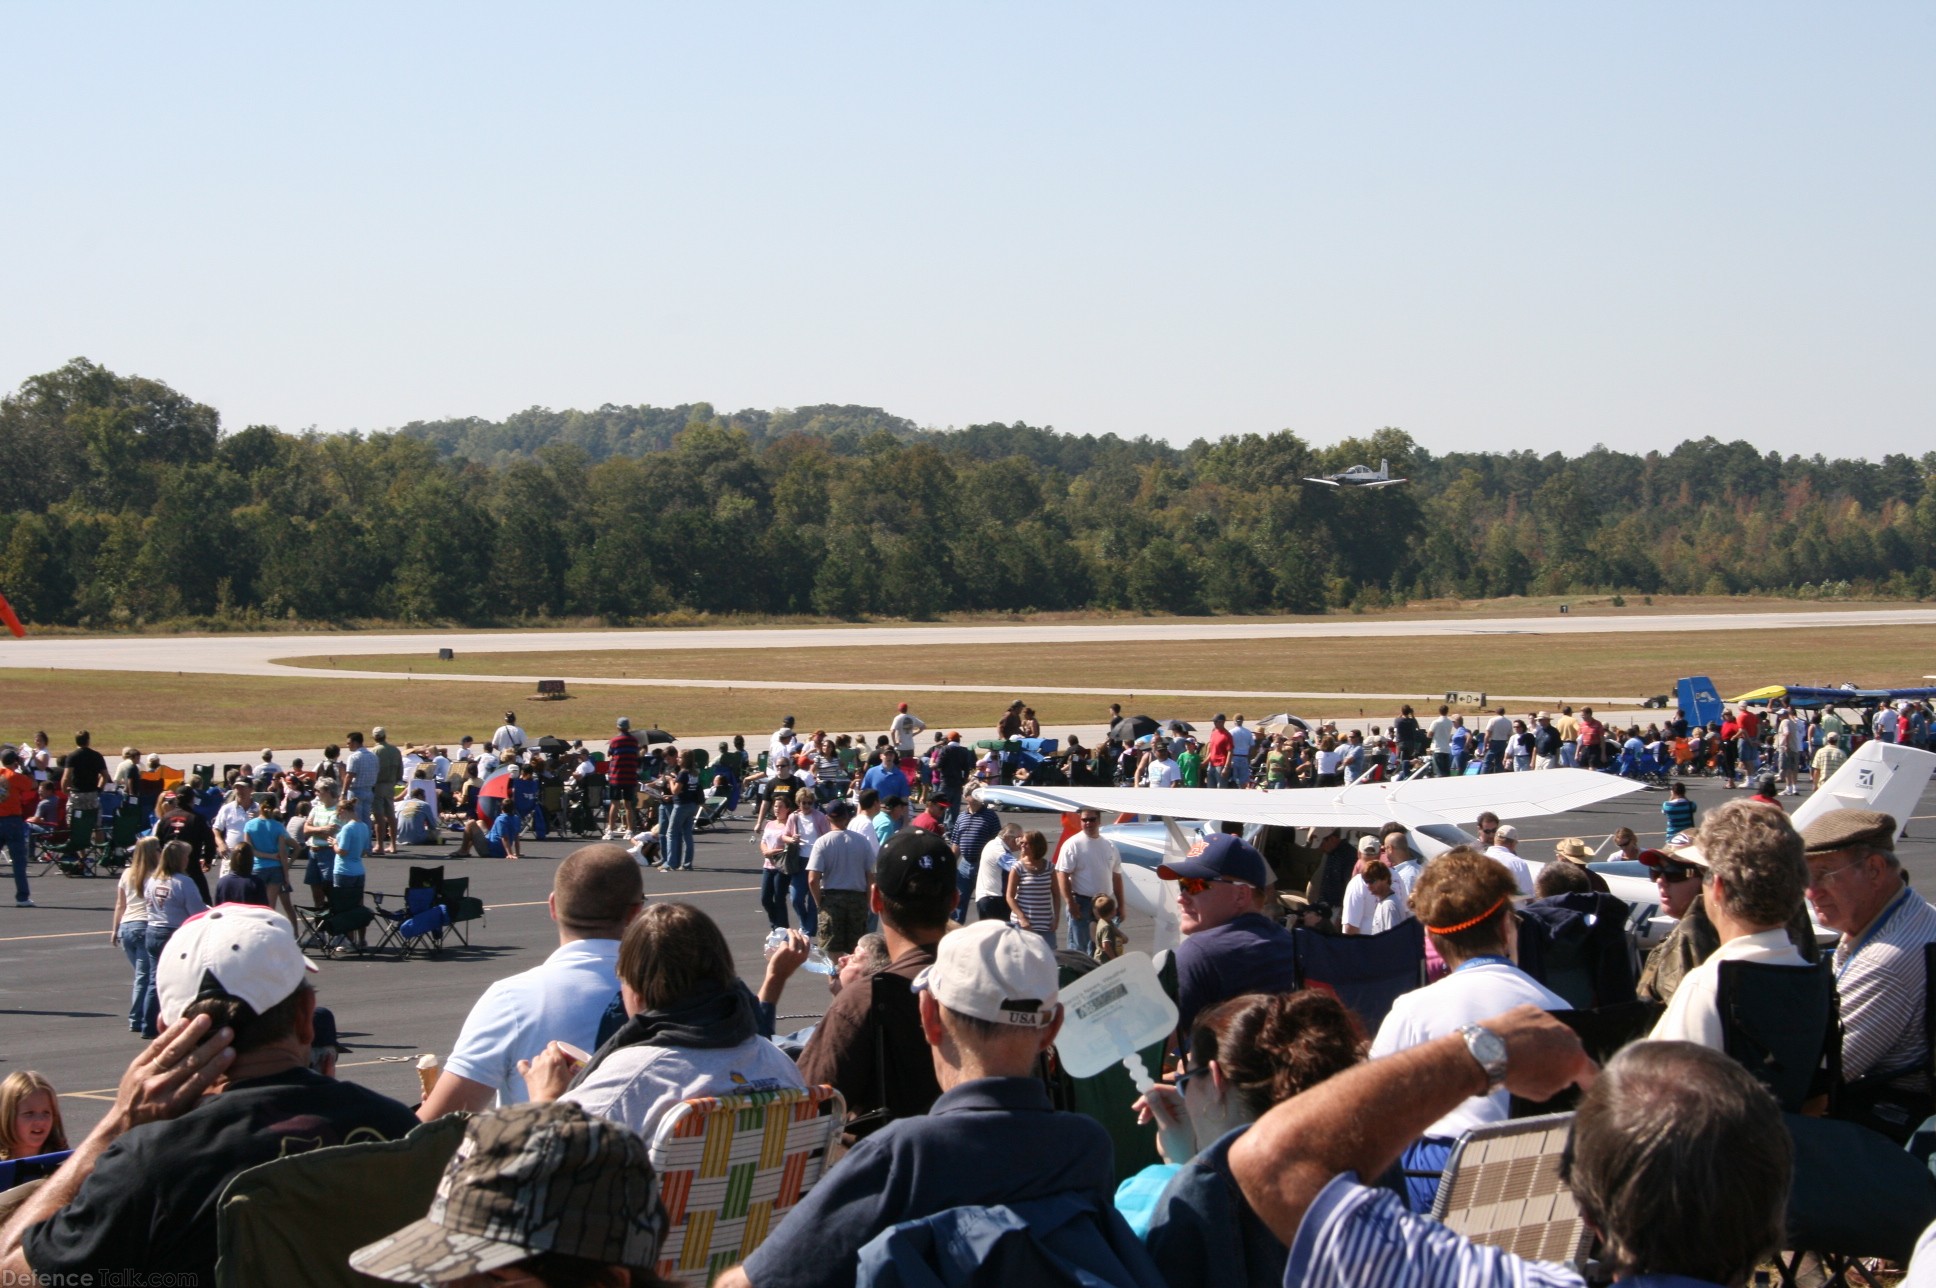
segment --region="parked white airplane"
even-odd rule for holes
[[[1092,808],[1128,817],[1163,820],[1118,823],[1102,829],[1125,857],[1125,896],[1132,908],[1155,919],[1151,951],[1173,947],[1180,937],[1174,887],[1157,876],[1156,867],[1187,852],[1191,841],[1184,824],[1232,822],[1261,827],[1330,828],[1372,832],[1395,820],[1406,827],[1414,852],[1427,859],[1455,846],[1477,842],[1467,825],[1486,809],[1507,821],[1566,813],[1644,790],[1642,783],[1597,771],[1557,769],[1535,772],[1355,785],[1334,790],[1230,791],[1201,788],[1151,789],[1143,788],[983,787],[982,796],[1001,807],[1063,812]],[[1906,821],[1936,768],[1936,754],[1870,741],[1795,813],[1798,828],[1829,808],[1875,808]],[[1673,924],[1659,913],[1659,896],[1651,879],[1628,863],[1596,865],[1614,894],[1632,907],[1628,924],[1643,950],[1658,941]]]

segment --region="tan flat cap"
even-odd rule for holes
[[[1856,809],[1842,809],[1827,812],[1811,822],[1803,832],[1806,853],[1813,855],[1862,846],[1892,851],[1898,830],[1897,822],[1891,815],[1877,811]]]

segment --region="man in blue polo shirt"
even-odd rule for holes
[[[1042,937],[997,921],[983,921],[944,936],[933,961],[912,983],[920,998],[920,1018],[943,1093],[926,1116],[898,1119],[862,1141],[831,1170],[749,1259],[717,1280],[718,1288],[850,1288],[857,1280],[857,1252],[890,1226],[959,1208],[1013,1204],[1067,1194],[1090,1201],[1107,1217],[1114,1190],[1112,1144],[1093,1118],[1053,1110],[1044,1083],[1033,1073],[1037,1058],[1053,1044],[1062,1022],[1054,952]]]
[[[1175,951],[1180,1031],[1187,1037],[1195,1015],[1214,1004],[1245,994],[1287,992],[1295,988],[1295,951],[1293,935],[1257,911],[1274,880],[1263,855],[1236,835],[1221,834],[1194,843],[1187,858],[1158,868],[1162,879],[1177,881],[1183,939]]]
[[[883,803],[891,798],[909,799],[912,795],[911,786],[906,776],[900,769],[892,751],[882,751],[880,761],[866,772],[862,780],[861,787],[876,791]]]

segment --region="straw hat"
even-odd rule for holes
[[[1593,858],[1593,852],[1580,837],[1568,837],[1561,840],[1555,847],[1555,855],[1556,859],[1577,864],[1585,864]]]

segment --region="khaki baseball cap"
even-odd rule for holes
[[[993,1023],[1044,1029],[1053,1023],[1057,1014],[1058,968],[1053,950],[1040,935],[991,919],[948,933],[937,947],[935,963],[918,974],[912,984],[913,990],[931,992],[936,1000],[951,1011]]]

